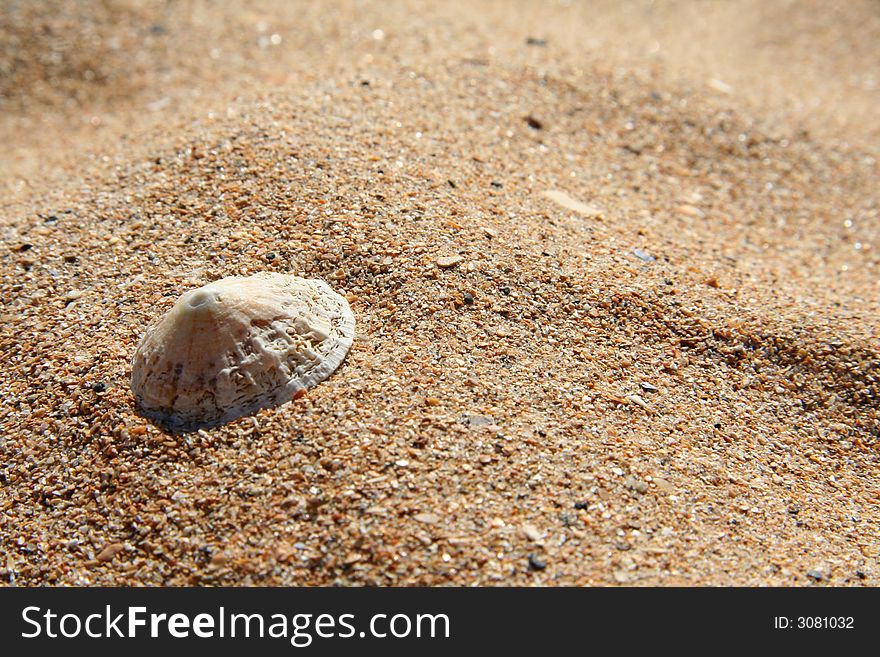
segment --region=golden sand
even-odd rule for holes
[[[878,370],[878,91],[880,8],[866,0],[831,9],[823,2],[649,3],[636,2],[176,3],[121,1],[87,4],[59,1],[15,4],[0,19],[0,205],[2,324],[0,335],[0,578],[6,584],[681,585],[878,585]],[[211,430],[173,436],[138,415],[130,387],[132,353],[143,331],[185,291],[216,279],[265,271],[322,279],[346,296],[357,319],[357,339],[338,371],[303,398]]]

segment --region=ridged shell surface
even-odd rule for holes
[[[274,273],[262,273],[248,277],[227,277],[183,294],[167,314],[142,337],[132,363],[132,390],[144,415],[173,430],[191,430],[222,424],[264,408],[286,403],[303,390],[317,385],[339,366],[353,342],[355,321],[347,301],[325,282]]]

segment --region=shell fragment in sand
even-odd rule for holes
[[[170,429],[184,431],[215,426],[291,400],[328,377],[341,363],[353,342],[355,319],[345,298],[334,292],[326,282],[273,273],[263,273],[251,276],[224,278],[184,294],[158,323],[146,331],[137,348],[132,365],[132,388],[143,415]]]
[[[437,258],[436,263],[439,268],[446,269],[451,268],[458,264],[464,260],[464,258],[456,255],[457,256],[446,256]]]
[[[558,190],[547,190],[542,193],[545,197],[558,204],[568,209],[588,217],[600,219],[603,218],[604,213],[601,207],[584,203],[573,198],[565,192]]]
[[[707,81],[707,85],[712,89],[720,93],[728,95],[733,93],[734,88],[730,85],[721,80],[714,78],[709,78]]]

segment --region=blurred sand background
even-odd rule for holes
[[[0,575],[5,584],[682,585],[873,585],[880,583],[878,479],[878,138],[880,6],[876,1],[602,2],[196,2],[13,0],[0,8],[0,292],[4,307],[0,345]],[[303,399],[211,431],[173,437],[138,416],[128,385],[132,352],[143,330],[189,288],[225,276],[267,270],[323,278],[348,297],[359,323],[355,345],[340,370]]]

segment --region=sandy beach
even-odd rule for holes
[[[691,2],[200,2],[46,0],[8,3],[0,14],[0,517],[0,581],[5,585],[877,586],[880,582],[880,278],[880,121],[880,5],[870,1]],[[304,397],[209,430],[172,435],[139,414],[130,386],[134,350],[142,334],[187,291],[221,277],[274,271],[324,280],[347,299],[358,322],[353,346],[338,370]]]

